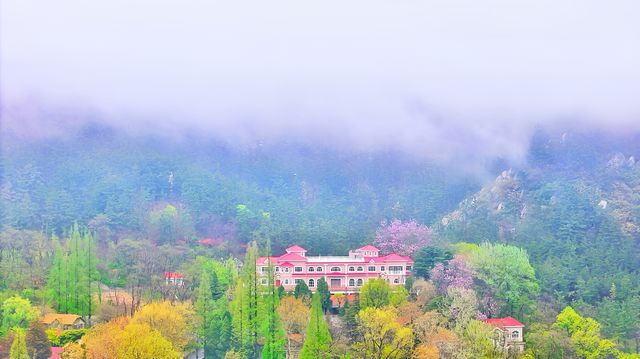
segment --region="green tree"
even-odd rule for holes
[[[317,281],[317,292],[320,294],[323,311],[326,313],[326,311],[331,309],[332,307],[331,296],[330,290],[329,292],[328,284],[323,276]]]
[[[198,335],[202,343],[204,350],[205,357],[213,356],[213,353],[208,352],[209,345],[208,344],[210,340],[216,340],[209,335],[216,334],[211,332],[213,308],[214,306],[214,302],[212,297],[211,284],[209,273],[206,269],[203,269],[200,279],[200,283],[197,292],[197,298],[195,304],[195,310],[200,320],[200,325],[198,329]]]
[[[377,278],[375,279],[371,279],[366,282],[361,289],[360,294],[360,307],[364,309],[369,307],[380,308],[387,306],[390,302],[390,298],[391,290],[389,285],[383,278]]]
[[[38,318],[38,310],[32,306],[29,300],[18,296],[7,298],[2,305],[2,327],[0,328],[3,335],[13,328],[27,328],[30,324],[32,322]]]
[[[486,283],[495,293],[496,298],[503,302],[503,314],[521,316],[528,311],[533,303],[533,298],[539,291],[534,269],[530,264],[526,251],[518,247],[500,244],[483,243],[471,254],[471,264],[479,279]]]
[[[67,312],[67,280],[66,262],[62,247],[56,236],[52,235],[52,241],[54,252],[53,263],[49,273],[47,284],[47,295],[57,312],[63,313]]]
[[[259,330],[258,313],[258,287],[256,273],[256,262],[258,255],[258,249],[255,242],[251,242],[247,249],[244,264],[233,295],[232,310],[233,327],[232,336],[235,349],[242,354],[243,357],[252,358],[257,354],[257,343]]]
[[[27,349],[25,338],[25,334],[23,329],[16,329],[14,332],[14,340],[11,346],[9,359],[30,359],[28,354]]]
[[[263,296],[263,314],[264,320],[262,320],[263,326],[262,330],[264,339],[262,354],[262,358],[267,359],[284,359],[286,356],[285,343],[285,333],[277,310],[279,303],[279,297],[275,285],[275,276],[273,264],[268,263],[267,272],[267,286],[266,291]],[[271,258],[270,241],[267,239],[267,257]]]
[[[415,274],[425,279],[429,279],[429,273],[437,263],[443,263],[453,259],[453,253],[449,250],[438,247],[429,246],[419,249],[413,257],[414,262],[413,267]]]
[[[304,344],[300,354],[300,359],[306,359],[327,358],[330,352],[332,340],[323,313],[320,294],[317,291],[313,296],[309,323],[307,327]]]
[[[312,294],[310,290],[304,280],[298,280],[294,289],[294,295],[295,297],[300,299],[305,297],[309,298],[313,295]]]
[[[617,356],[619,352],[614,342],[608,339],[601,338],[600,327],[600,323],[591,318],[581,316],[570,307],[566,307],[557,317],[554,327],[561,329],[569,335],[571,343],[575,348],[577,356],[589,359],[609,358]]]

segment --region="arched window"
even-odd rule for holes
[[[309,283],[308,286],[311,287],[315,287],[315,283],[314,279],[309,279]]]
[[[357,285],[358,287],[362,286],[363,282],[363,281],[362,279],[358,279],[357,281]]]
[[[361,266],[359,266],[358,268],[357,266],[357,270],[358,272],[362,272],[363,271],[363,267]]]
[[[351,272],[355,271],[355,267],[351,266],[348,268],[349,273],[350,272]]]
[[[330,271],[333,272],[339,272],[341,271],[340,268],[341,267],[331,267]]]
[[[354,285],[355,287],[355,283],[354,279],[350,279],[349,282],[349,286],[353,287]]]
[[[512,339],[516,339],[519,338],[519,332],[517,331],[513,331],[512,334]]]
[[[399,279],[397,278],[394,279],[394,284],[399,284]]]
[[[318,272],[322,272],[323,270],[323,268],[321,267],[317,267],[316,270]]]
[[[315,270],[315,268],[313,267],[309,267],[308,270],[308,272],[314,272]]]

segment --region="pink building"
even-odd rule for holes
[[[401,256],[394,253],[383,256],[379,256],[379,249],[370,245],[365,246],[349,252],[349,256],[307,256],[305,248],[295,245],[286,249],[286,253],[278,257],[261,257],[256,260],[258,274],[261,284],[267,284],[268,265],[273,265],[276,279],[276,286],[282,285],[286,291],[294,290],[297,281],[304,281],[311,290],[315,291],[319,279],[324,277],[327,282],[332,293],[349,293],[358,292],[364,283],[371,278],[382,278],[392,285],[404,285],[407,276],[411,274],[413,260],[407,256]]]

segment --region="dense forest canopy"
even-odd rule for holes
[[[133,317],[125,322],[103,324],[88,338],[101,341],[100,330],[122,330],[123,338],[148,329],[135,327],[141,310],[165,311],[144,306],[150,300],[194,298],[194,307],[180,309],[206,320],[193,329],[203,341],[148,336],[179,352],[199,346],[216,356],[228,355],[276,357],[297,351],[312,358],[327,347],[332,335],[356,356],[369,357],[372,349],[356,340],[372,324],[365,320],[397,320],[407,315],[406,296],[419,302],[419,290],[408,284],[405,292],[390,291],[387,297],[368,293],[375,282],[367,282],[356,309],[344,309],[344,338],[320,328],[311,333],[309,346],[290,341],[308,324],[299,316],[312,318],[314,327],[320,325],[317,300],[306,288],[295,289],[296,303],[274,287],[266,298],[252,292],[232,292],[239,284],[255,281],[255,264],[237,272],[232,256],[249,262],[259,254],[280,253],[293,243],[307,248],[310,254],[341,254],[365,244],[375,243],[385,249],[414,256],[417,277],[433,282],[433,297],[418,306],[444,326],[430,335],[460,337],[460,355],[475,356],[473,343],[484,334],[473,320],[500,315],[514,315],[530,327],[526,333],[533,357],[561,354],[583,357],[594,354],[577,339],[580,319],[595,321],[605,357],[618,350],[637,351],[640,344],[640,196],[640,166],[635,162],[640,150],[639,137],[536,129],[525,160],[515,163],[498,158],[486,162],[482,173],[464,171],[454,163],[443,164],[400,152],[335,151],[325,147],[287,143],[257,143],[253,146],[235,146],[200,137],[179,141],[166,137],[132,136],[106,126],[92,124],[69,136],[35,139],[5,136],[2,145],[2,290],[7,301],[17,294],[35,303],[48,303],[55,311],[76,313],[102,322],[123,313]],[[432,337],[426,335],[414,350],[403,330],[415,325],[393,329],[400,359],[411,353],[429,352]],[[101,290],[128,297],[111,309],[90,299]],[[166,288],[162,272],[184,272],[188,284],[181,288]],[[448,313],[474,309],[483,316],[447,317]],[[221,330],[233,347],[206,338]],[[288,308],[273,317],[265,317],[264,307],[282,307]],[[267,319],[272,329],[244,326]],[[542,345],[552,339],[558,341],[560,353]],[[73,337],[56,337],[51,344],[73,343]],[[246,305],[256,310],[255,317],[243,311]],[[270,341],[258,346],[255,337]],[[298,317],[291,317],[290,310],[299,311]],[[328,293],[321,306],[326,310]]]

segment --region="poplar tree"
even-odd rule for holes
[[[213,354],[207,352],[210,332],[213,307],[213,300],[211,290],[211,282],[209,274],[207,270],[203,268],[200,280],[200,284],[197,293],[197,299],[195,305],[195,310],[201,321],[200,327],[198,330],[198,334],[202,341],[202,345],[205,352],[205,357],[209,357]]]
[[[67,284],[66,278],[67,274],[66,267],[66,262],[62,247],[56,235],[52,235],[52,243],[54,250],[54,254],[52,266],[49,275],[47,285],[47,294],[48,298],[53,304],[57,312],[63,313],[67,311],[67,307],[66,294],[68,293],[66,284]]]
[[[93,291],[92,282],[98,278],[96,249],[93,237],[88,231],[80,229],[79,225],[73,224],[66,241],[66,254],[56,237],[52,237],[54,252],[53,264],[49,274],[47,286],[47,294],[57,311],[61,313],[71,313],[90,317],[95,310],[92,297]]]
[[[234,295],[232,307],[233,313],[233,339],[234,345],[238,352],[245,358],[252,358],[256,356],[257,350],[257,342],[259,329],[258,320],[258,288],[256,272],[256,262],[258,253],[258,249],[255,242],[251,242],[247,249],[244,263],[240,277],[237,283]]]
[[[307,329],[305,339],[302,350],[300,353],[300,359],[312,359],[329,357],[332,339],[323,313],[320,295],[317,291],[313,296],[310,320]]]
[[[264,304],[262,310],[264,314],[263,327],[264,343],[262,353],[262,359],[283,359],[286,357],[285,344],[285,335],[283,327],[277,312],[279,301],[279,295],[275,285],[275,275],[273,266],[269,259],[267,274],[267,285],[266,292],[264,296]],[[270,245],[270,241],[267,241],[267,258],[271,257]]]

